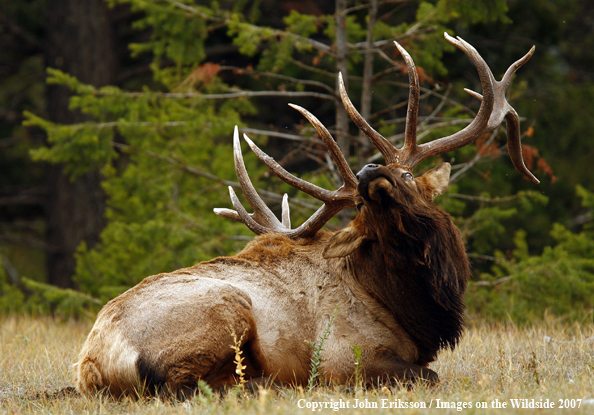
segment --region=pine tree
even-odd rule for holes
[[[66,170],[73,178],[100,168],[103,188],[107,195],[107,225],[98,244],[90,249],[84,243],[78,248],[76,282],[84,293],[103,303],[149,275],[186,266],[214,256],[238,251],[251,236],[243,226],[215,217],[212,208],[229,206],[225,186],[235,185],[230,133],[237,124],[288,168],[293,169],[308,180],[328,188],[340,185],[312,128],[285,105],[292,101],[310,109],[329,127],[354,168],[378,159],[376,153],[350,124],[336,92],[336,73],[342,73],[354,103],[377,129],[397,145],[401,141],[408,89],[404,63],[394,52],[393,39],[404,45],[415,59],[422,82],[423,106],[419,132],[424,141],[455,132],[475,115],[469,106],[479,107],[475,99],[446,90],[434,79],[447,73],[441,58],[453,49],[442,37],[449,25],[478,24],[482,22],[508,22],[506,2],[474,0],[392,3],[352,1],[336,1],[336,10],[307,14],[293,10],[274,26],[265,23],[272,18],[259,10],[259,2],[212,3],[165,0],[112,0],[111,5],[126,3],[140,16],[134,27],[150,32],[149,40],[129,46],[134,54],[151,53],[154,83],[130,92],[113,86],[97,88],[83,83],[68,74],[50,68],[48,82],[67,86],[73,93],[71,108],[93,117],[93,121],[65,125],[55,124],[28,112],[28,125],[45,129],[50,146],[33,151],[35,159],[67,164]],[[277,210],[282,192],[290,193],[296,219],[310,215],[315,203],[269,177],[264,167],[246,152],[249,173],[267,201]],[[493,230],[516,211],[513,207],[468,211],[467,199],[447,197],[442,201],[456,215],[469,217],[472,226]],[[461,172],[477,162],[476,149],[467,146],[451,156],[464,161],[454,166]],[[236,48],[240,55],[230,53],[224,63],[208,60],[209,52],[224,45]],[[479,249],[490,250],[492,242],[473,232],[473,244]],[[515,198],[520,201],[531,200],[529,195]],[[464,104],[456,103],[457,96],[464,97]]]

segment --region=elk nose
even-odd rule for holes
[[[361,178],[366,176],[374,170],[375,170],[380,167],[379,165],[375,164],[367,164],[362,168],[360,172],[356,174],[357,179],[360,180],[361,180]]]

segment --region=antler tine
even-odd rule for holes
[[[230,196],[232,203],[236,210],[236,214],[240,217],[239,221],[244,223],[248,228],[258,235],[259,235],[267,232],[271,230],[260,224],[254,220],[253,215],[250,215],[245,209],[237,197],[233,188],[229,185],[229,190]]]
[[[271,230],[256,222],[253,218],[254,214],[249,214],[241,204],[235,193],[232,186],[228,187],[232,203],[237,210],[233,210],[224,208],[217,208],[213,209],[214,213],[221,217],[222,217],[243,223],[256,234],[262,234]]]
[[[358,182],[356,178],[336,142],[323,124],[312,114],[307,110],[295,104],[288,104],[294,109],[300,112],[314,127],[320,136],[329,152],[339,171],[344,181],[346,187],[352,188],[356,188]]]
[[[250,215],[246,213],[252,220],[265,226],[276,228],[280,222],[278,220],[258,195],[250,180],[246,170],[241,151],[239,139],[238,127],[236,126],[234,130],[233,144],[234,152],[234,160],[236,172],[241,187],[249,203],[254,210],[254,214]],[[215,214],[241,222],[245,222],[242,217],[238,212],[227,209],[221,209],[214,209]],[[231,187],[230,191],[235,196],[231,196],[232,202],[234,197],[237,198]]]
[[[263,226],[254,219],[255,215],[253,214],[249,214],[241,204],[234,191],[231,185],[229,188],[230,196],[232,203],[237,210],[236,211],[224,208],[217,208],[213,209],[215,214],[219,216],[237,221],[245,224],[251,230],[258,235],[272,231],[279,232],[291,235],[290,222],[290,211],[288,201],[288,195],[284,193],[282,201],[282,226],[278,227],[279,222],[275,224],[278,226],[271,227]]]
[[[290,214],[290,210],[288,200],[288,196],[286,193],[283,195],[282,204],[282,225],[288,229],[292,228],[291,227]]]
[[[272,211],[268,207],[260,197],[250,180],[246,169],[241,150],[241,147],[239,138],[238,127],[236,126],[234,130],[233,144],[236,173],[241,186],[242,190],[250,205],[254,210],[253,219],[257,222],[265,226],[277,228],[280,223]]]
[[[494,97],[494,107],[489,120],[488,126],[489,130],[493,130],[498,127],[509,112],[516,112],[507,101],[506,96],[507,90],[511,83],[512,77],[518,69],[526,63],[534,53],[535,48],[534,45],[526,55],[511,65],[507,70],[501,81],[496,81],[489,67],[486,68],[493,85]],[[483,96],[476,92],[465,88],[465,91],[471,95],[483,101]]]
[[[415,152],[417,147],[417,121],[419,105],[419,80],[417,71],[414,62],[408,53],[398,42],[394,41],[396,47],[402,55],[406,65],[409,77],[409,95],[406,120],[404,145],[401,150],[404,154],[411,154]]]
[[[495,93],[496,107],[498,101],[505,101],[505,105],[500,106],[506,110],[492,114],[488,127],[495,129],[502,121],[502,117],[506,120],[508,148],[508,152],[513,165],[521,173],[530,180],[536,183],[540,182],[530,171],[524,163],[521,144],[520,127],[520,122],[518,114],[512,106],[506,101],[506,94],[511,82],[511,80],[516,71],[530,59],[535,50],[534,44],[527,54],[515,62],[508,68],[501,81],[495,83]]]
[[[535,51],[535,46],[533,45],[526,55],[521,58],[515,62],[508,68],[501,81],[500,80],[501,84],[505,85],[505,91],[511,83],[512,76],[514,75],[517,70],[521,67],[531,58]]]
[[[214,209],[215,214],[241,222],[245,223],[251,230],[258,234],[271,230],[278,231],[285,231],[284,223],[281,223],[260,197],[249,179],[243,158],[239,138],[238,127],[236,126],[234,130],[233,144],[234,152],[234,160],[236,172],[241,188],[249,203],[254,210],[253,214],[247,213],[239,201],[232,187],[229,188],[231,199],[236,211],[228,209]],[[288,209],[285,213],[285,201],[283,198],[283,215],[288,216]]]
[[[339,87],[341,99],[350,117],[357,126],[369,139],[380,152],[388,164],[398,163],[398,150],[385,138],[368,124],[368,123],[356,109],[348,96],[341,73],[339,71]]]
[[[540,182],[525,165],[523,158],[520,131],[520,123],[518,115],[514,109],[510,107],[511,110],[505,116],[507,131],[507,135],[508,153],[513,164],[517,171],[524,175],[527,178],[537,184]]]
[[[459,37],[453,38],[444,32],[444,38],[464,52],[471,60],[474,64],[477,70],[483,91],[484,98],[476,116],[470,124],[462,130],[450,136],[441,138],[418,146],[418,150],[408,162],[411,168],[426,158],[460,148],[472,142],[481,135],[488,131],[488,122],[494,107],[494,91],[493,89],[494,79],[488,66],[476,49]]]

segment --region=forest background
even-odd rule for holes
[[[450,189],[436,201],[451,214],[462,231],[474,271],[467,298],[469,315],[528,322],[534,319],[593,321],[594,287],[594,234],[591,211],[594,206],[594,170],[588,160],[594,150],[592,109],[594,101],[594,4],[581,0],[415,0],[323,1],[59,0],[0,1],[0,313],[50,313],[62,316],[94,315],[101,305],[147,276],[239,251],[252,236],[245,226],[213,215],[213,207],[230,207],[227,185],[236,185],[231,144],[232,128],[237,125],[288,170],[328,189],[341,185],[314,131],[288,103],[306,107],[329,128],[349,158],[353,171],[378,157],[349,121],[336,94],[336,73],[342,71],[352,100],[374,127],[396,144],[402,139],[408,90],[406,69],[392,42],[398,40],[415,59],[422,84],[419,135],[425,141],[452,133],[469,123],[479,103],[462,89],[481,90],[476,71],[466,56],[443,40],[443,32],[463,37],[481,53],[497,77],[536,44],[535,56],[516,74],[509,99],[522,118],[523,154],[529,168],[542,180],[539,186],[529,182],[514,170],[506,154],[504,128],[472,145],[418,166],[417,173],[444,160],[454,164]],[[278,181],[249,151],[244,151],[249,175],[269,205],[278,211],[281,193],[288,193],[297,225],[317,207],[315,202]],[[348,210],[327,225],[337,229],[355,214]]]

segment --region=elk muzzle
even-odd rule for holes
[[[381,202],[382,198],[391,194],[392,191],[396,185],[394,177],[390,170],[385,166],[374,164],[368,164],[356,175],[358,182],[358,191],[361,197],[368,201],[372,201]]]

